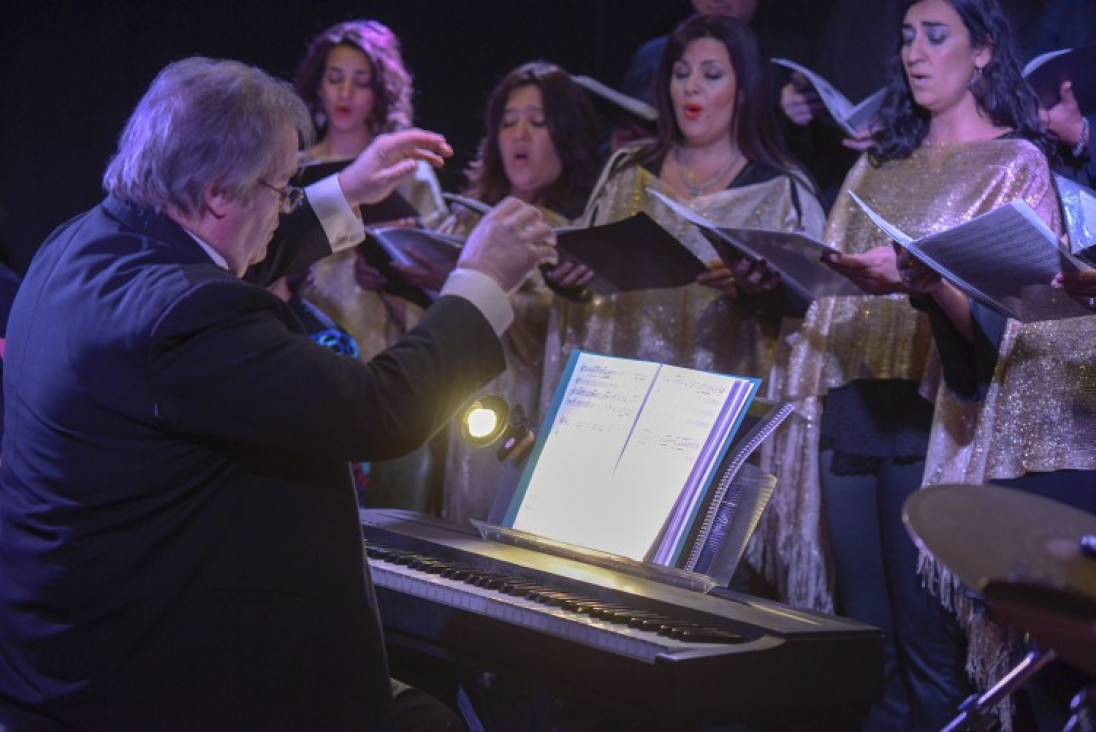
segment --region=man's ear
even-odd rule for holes
[[[214,218],[221,219],[227,214],[227,207],[233,200],[219,182],[215,182],[208,185],[203,192],[203,203],[204,207]]]

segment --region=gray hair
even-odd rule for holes
[[[205,187],[215,183],[233,197],[246,198],[261,177],[272,172],[279,163],[278,136],[288,127],[297,131],[301,145],[311,144],[312,127],[307,108],[287,82],[277,80],[259,69],[234,61],[193,57],[173,63],[161,70],[131,115],[120,138],[118,149],[103,175],[104,190],[120,199],[162,211],[170,205],[191,216],[202,210]]]

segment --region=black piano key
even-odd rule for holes
[[[644,619],[639,620],[638,629],[659,632],[660,628],[664,626],[690,624],[686,621],[676,620],[672,618],[660,617]]]
[[[557,607],[561,607],[567,598],[566,593],[555,591],[537,591],[526,596],[530,599],[549,606]]]
[[[450,579],[462,581],[476,572],[474,570],[468,567],[454,566],[442,572],[442,577]]]
[[[590,613],[593,617],[601,619],[607,619],[611,616],[622,611],[631,612],[635,612],[635,609],[624,605],[607,603],[593,608]]]
[[[593,598],[576,598],[564,602],[563,608],[572,612],[583,614],[590,614],[595,607],[603,606],[604,602]]]
[[[635,628],[640,628],[644,622],[654,620],[666,621],[673,620],[670,617],[657,613],[645,611],[634,611],[628,621],[628,626]]]
[[[399,565],[409,565],[416,557],[414,553],[393,550],[385,560]]]
[[[669,637],[673,629],[677,628],[681,629],[697,627],[696,624],[689,621],[681,620],[670,620],[672,621],[665,622],[658,626],[657,633],[660,635]]]
[[[482,577],[478,583],[478,586],[488,589],[495,590],[500,590],[510,578],[500,575],[493,575]]]
[[[504,583],[500,590],[502,593],[518,596],[523,595],[531,589],[539,587],[538,583],[532,581],[522,580],[511,580]]]

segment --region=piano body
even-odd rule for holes
[[[398,662],[401,653],[528,680],[577,703],[650,715],[651,719],[699,723],[808,722],[813,729],[829,718],[840,719],[882,696],[882,635],[877,629],[849,620],[800,610],[720,588],[700,592],[528,548],[484,540],[474,532],[405,510],[373,509],[362,512],[363,531],[390,655]]]

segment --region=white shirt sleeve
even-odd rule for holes
[[[475,270],[457,268],[451,273],[444,284],[440,294],[459,296],[471,302],[485,316],[497,335],[501,336],[514,320],[514,314],[509,298],[495,280],[488,275]]]
[[[350,206],[342,192],[336,175],[331,175],[306,187],[305,191],[314,212],[318,217],[331,245],[333,253],[353,247],[365,239],[365,229],[359,214]]]

